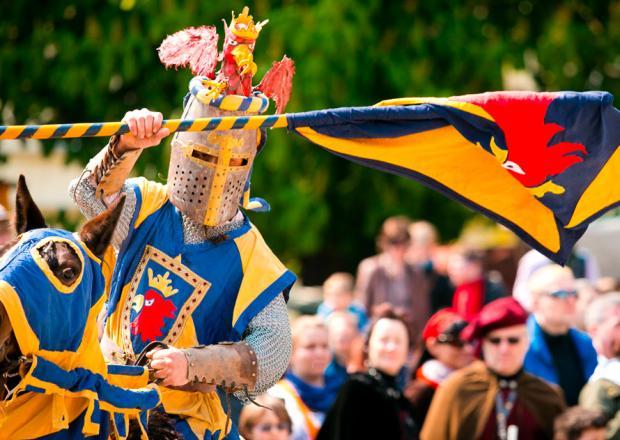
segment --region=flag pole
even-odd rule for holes
[[[19,139],[46,139],[94,137],[108,137],[116,134],[120,135],[129,132],[128,124],[121,122],[105,122],[100,123],[51,124],[47,125],[20,125],[0,126],[0,140]],[[171,119],[163,121],[162,126],[170,129],[171,133],[177,131],[200,131],[244,129],[278,128],[287,127],[287,114],[277,115],[230,116],[192,119],[194,120]]]

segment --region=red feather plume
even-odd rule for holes
[[[211,79],[214,79],[214,74],[218,59],[218,51],[217,47],[218,39],[218,35],[215,26],[202,26],[198,27],[190,27],[168,36],[162,43],[158,49],[160,61],[167,67],[185,67],[189,66],[194,75],[206,76]]]
[[[289,100],[292,87],[292,79],[295,72],[294,61],[285,55],[282,60],[278,62],[274,62],[271,68],[264,76],[260,83],[255,89],[260,91],[270,98],[274,99],[276,106],[276,112],[282,114]]]

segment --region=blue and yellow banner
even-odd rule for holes
[[[574,244],[586,230],[588,224],[620,201],[620,189],[615,178],[620,172],[620,155],[616,151],[620,141],[620,113],[613,106],[613,96],[605,92],[567,92],[545,93],[521,92],[494,92],[448,98],[408,98],[385,101],[371,107],[341,108],[286,115],[289,129],[335,154],[363,165],[414,179],[455,199],[515,231],[524,241],[560,264],[566,261]]]

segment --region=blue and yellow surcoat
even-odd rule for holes
[[[107,365],[99,346],[96,320],[106,299],[106,274],[102,272],[101,263],[75,235],[65,231],[49,229],[38,229],[23,234],[17,244],[0,259],[0,301],[6,310],[21,353],[32,361],[30,368],[15,388],[10,400],[0,402],[0,439],[37,438],[108,438],[110,417],[115,421],[117,437],[122,438],[127,434],[127,421],[130,416],[145,421],[146,411],[161,403],[157,389],[143,388],[148,380],[148,372],[140,367]],[[50,241],[63,242],[71,247],[82,263],[82,272],[70,286],[64,285],[56,278],[38,250]]]
[[[157,340],[181,348],[212,344],[224,341],[239,341],[252,318],[278,295],[288,292],[296,277],[278,260],[268,247],[257,229],[245,217],[242,226],[226,234],[226,239],[217,243],[208,241],[197,244],[185,244],[183,237],[183,222],[181,214],[168,200],[165,186],[139,178],[126,181],[130,191],[134,191],[137,200],[129,234],[119,251],[113,278],[106,325],[106,336],[132,360],[152,341]],[[169,413],[182,415],[176,427],[186,438],[216,438],[225,428],[226,417],[216,393],[194,393],[177,391],[161,387],[163,408]]]

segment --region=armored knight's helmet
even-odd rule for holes
[[[210,226],[215,226],[230,220],[236,213],[239,206],[249,207],[246,185],[262,135],[258,130],[226,130],[222,131],[188,132],[177,132],[172,141],[172,149],[168,177],[168,190],[170,201],[182,212],[195,221]],[[210,82],[205,78],[195,77],[191,83],[192,92],[186,104],[182,118],[186,119],[255,114],[265,110],[268,105],[268,99],[263,96],[246,97],[235,95],[220,96],[217,100],[206,103],[200,101],[199,93],[205,89],[204,83]]]
[[[183,119],[252,115],[262,113],[268,108],[270,96],[275,100],[278,112],[282,112],[290,95],[294,65],[286,56],[267,72],[258,86],[252,87],[252,78],[256,71],[252,53],[260,32],[267,21],[255,23],[246,6],[236,18],[234,12],[230,24],[225,26],[226,36],[222,51],[218,53],[217,44],[218,34],[213,26],[185,29],[166,38],[159,49],[160,60],[168,67],[190,66],[196,76],[190,82],[190,92],[184,106]],[[255,210],[267,210],[261,201],[249,202],[249,177],[257,151],[264,140],[265,135],[257,130],[230,129],[222,131],[177,132],[173,138],[168,178],[168,192],[171,203],[194,221],[210,226],[219,225],[231,219],[236,213],[239,206]],[[220,60],[221,66],[216,76],[214,69]]]

